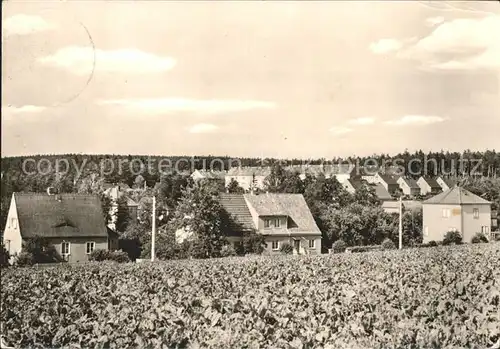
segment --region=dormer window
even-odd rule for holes
[[[281,222],[280,218],[267,218],[265,219],[264,220],[264,228],[280,228],[281,226]]]

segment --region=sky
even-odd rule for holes
[[[500,39],[500,2],[394,1],[312,1],[296,2],[276,1],[216,2],[178,1],[17,1],[2,1],[2,156],[75,153],[94,154],[206,155],[295,158],[313,158],[400,152],[406,150],[500,150]]]

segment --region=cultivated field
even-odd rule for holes
[[[449,247],[438,247],[396,251],[309,257],[284,256],[276,258],[260,257],[136,264],[95,264],[36,269],[1,270],[2,333],[7,342],[16,347],[97,347],[124,348],[129,347],[258,348],[485,348],[493,346],[500,338],[500,243]]]

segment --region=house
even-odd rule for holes
[[[370,185],[375,191],[375,193],[377,197],[381,202],[388,201],[392,201],[393,199],[392,195],[389,192],[381,183],[377,183],[375,184],[370,184]]]
[[[342,183],[343,186],[346,190],[348,192],[351,194],[355,194],[356,190],[363,184],[363,180],[349,179]]]
[[[222,180],[224,183],[225,179],[225,171],[214,171],[200,170],[196,169],[190,176],[195,182],[201,180],[213,180],[217,181]]]
[[[388,200],[382,202],[382,207],[386,213],[391,213],[389,214],[395,213],[399,213],[400,211],[400,204],[398,200]]]
[[[462,234],[464,242],[470,242],[473,236],[477,233],[483,233],[489,238],[491,238],[491,203],[484,199],[458,186],[456,186],[451,189],[437,195],[423,202],[423,242],[436,241],[442,240],[446,232],[456,230]]]
[[[402,176],[397,179],[397,182],[401,191],[402,191],[403,195],[414,197],[420,195],[420,188],[417,183],[414,179],[410,178],[402,177]]]
[[[420,190],[420,195],[426,195],[431,194],[435,195],[441,191],[442,191],[442,188],[434,178],[425,176],[421,176],[417,181],[417,185],[419,186]]]
[[[317,226],[302,194],[272,194],[268,193],[259,195],[249,194],[221,194],[220,201],[230,220],[231,233],[228,238],[236,244],[241,240],[241,234],[247,231],[254,231],[265,236],[267,245],[266,251],[271,254],[279,253],[282,246],[287,243],[294,247],[294,254],[321,254],[321,232]]]
[[[271,171],[270,167],[234,167],[229,170],[225,176],[225,186],[227,187],[231,181],[233,179],[237,181],[240,187],[247,191],[255,188],[260,189],[264,189],[264,181],[266,177],[270,175]]]
[[[436,180],[436,181],[444,192],[454,187],[458,183],[456,180],[448,178],[441,176],[439,176]]]
[[[22,240],[36,236],[47,238],[56,249],[60,255],[70,262],[80,262],[87,261],[91,252],[96,249],[102,249],[106,250],[116,245],[116,236],[108,231],[105,224],[100,198],[94,195],[74,194],[59,194],[51,195],[44,193],[13,193],[8,213],[6,226],[3,237],[4,245],[11,255],[22,252]]]
[[[379,172],[377,172],[374,177],[373,179],[373,183],[377,183],[382,185],[391,195],[394,195],[399,188],[399,184],[395,178],[389,175],[383,174]]]
[[[376,165],[373,165],[369,166],[355,166],[351,172],[350,174],[350,178],[353,179],[359,180],[363,180],[371,184],[376,183],[375,179],[375,175],[378,173],[379,169],[380,168]]]
[[[111,200],[111,205],[109,214],[111,218],[111,222],[107,225],[110,229],[115,230],[116,216],[118,209],[118,199],[124,196],[126,197],[128,212],[129,210],[130,223],[134,225],[137,221],[138,215],[138,203],[129,197],[127,192],[120,190],[123,189],[119,186],[114,186],[104,191],[104,194],[108,196]]]
[[[292,166],[285,167],[286,171],[297,172],[302,180],[306,180],[305,179],[307,175],[314,177],[321,175],[325,176],[325,178],[330,178],[335,177],[340,183],[344,183],[346,180],[350,179],[354,166],[346,164],[332,164],[330,165],[320,164],[318,165]]]

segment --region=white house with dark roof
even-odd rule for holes
[[[295,254],[321,254],[321,232],[317,226],[302,194],[267,194],[258,195],[247,194],[221,194],[220,201],[229,216],[232,233],[230,238],[236,243],[243,232],[248,231],[254,231],[265,236],[267,245],[266,251],[270,253],[278,253],[285,242],[293,246]]]
[[[446,191],[453,188],[458,182],[458,181],[453,179],[441,176],[440,176],[436,178],[436,181],[440,186],[443,191]]]
[[[448,230],[461,232],[464,242],[470,242],[473,236],[477,233],[483,233],[489,238],[491,238],[491,202],[484,199],[458,186],[456,186],[451,189],[437,195],[423,202],[422,206],[423,214],[423,242],[436,241],[441,241]]]
[[[420,188],[417,183],[414,179],[410,178],[402,177],[402,176],[397,179],[397,183],[398,183],[400,189],[404,195],[414,197],[420,195]]]
[[[3,236],[4,245],[11,255],[21,253],[23,240],[37,236],[48,239],[50,243],[54,246],[60,255],[70,262],[80,262],[87,261],[90,253],[96,249],[108,249],[115,244],[117,236],[106,227],[100,199],[96,195],[73,194],[61,194],[49,195],[45,193],[13,193],[7,217],[6,225]]]
[[[420,190],[420,195],[437,194],[442,191],[441,187],[438,183],[435,178],[425,176],[421,176],[417,181],[417,185],[419,186]]]
[[[392,195],[394,195],[399,188],[399,185],[394,177],[378,172],[374,176],[373,180],[375,184],[376,183],[383,185],[384,188]]]
[[[226,173],[225,171],[211,171],[199,169],[196,169],[190,176],[196,183],[196,181],[205,180],[214,180],[219,181],[217,180],[225,181],[225,177]]]

